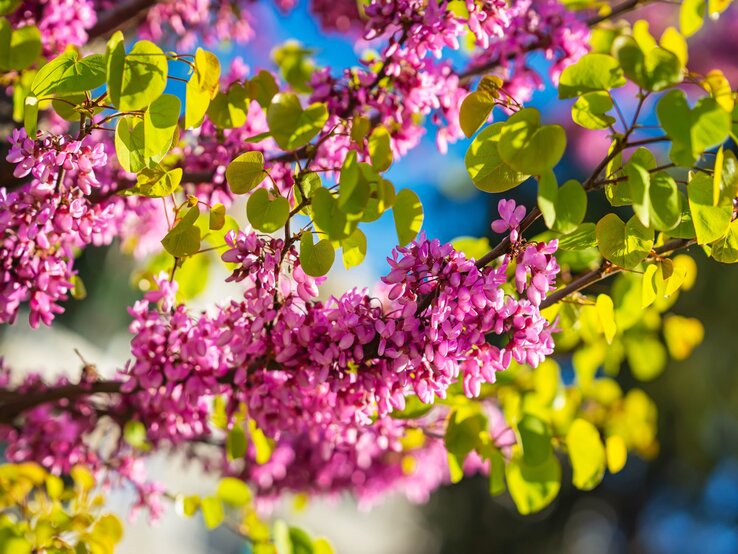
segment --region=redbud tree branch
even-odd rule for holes
[[[542,302],[540,307],[543,309],[548,307],[579,291],[583,290],[593,284],[614,275],[621,273],[624,269],[614,265],[605,259],[599,267],[576,278],[562,288],[557,290],[545,298]],[[653,249],[651,253],[646,259],[651,260],[662,258],[664,254],[671,253],[688,247],[695,244],[694,239],[674,239],[661,246]]]

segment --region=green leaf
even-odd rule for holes
[[[209,222],[209,230],[219,230],[223,228],[225,224],[226,210],[224,204],[218,203],[211,207],[210,211]]]
[[[649,206],[651,226],[656,229],[662,231],[670,230],[676,227],[680,222],[682,213],[681,200],[676,182],[670,175],[662,171],[650,176],[650,186],[649,190],[650,202],[650,208]]]
[[[61,478],[51,474],[46,476],[45,483],[46,490],[49,497],[53,500],[58,500],[63,493],[65,487],[64,482]]]
[[[76,108],[83,104],[86,100],[86,95],[83,93],[75,93],[70,95],[58,96],[52,100],[52,106],[57,115],[68,121],[78,122],[80,118],[80,111]],[[97,109],[95,113],[99,113],[102,109]]]
[[[116,128],[115,135],[115,144],[117,159],[122,168],[126,171],[136,173],[148,166],[145,154],[145,135],[144,124],[142,120],[132,115],[128,115],[119,118]]]
[[[295,91],[300,92],[311,92],[312,90],[310,83],[314,69],[314,64],[310,56],[314,51],[304,48],[298,41],[290,40],[272,50],[272,58],[279,68],[282,75],[286,82],[290,84]]]
[[[218,94],[221,69],[219,60],[214,54],[201,48],[197,48],[194,60],[195,70],[189,80],[186,87],[185,112],[185,127],[189,129],[199,126],[208,110],[210,103]]]
[[[542,174],[539,179],[538,186],[537,205],[543,216],[545,224],[550,230],[556,222],[556,205],[558,198],[558,183],[555,174],[551,171],[547,171]]]
[[[126,55],[122,42],[117,43],[110,52],[108,60],[108,92],[111,103],[120,110],[125,112],[145,109],[164,92],[167,83],[168,67],[167,59],[160,47],[149,41],[143,40],[135,43],[130,52]]]
[[[359,144],[363,144],[363,139],[369,134],[371,127],[371,122],[369,118],[365,116],[353,116],[351,124],[351,129],[350,134],[353,141]]]
[[[199,215],[199,208],[194,205],[161,241],[166,251],[175,257],[186,257],[194,254],[199,250],[201,239],[200,230],[195,224]]]
[[[662,373],[665,368],[667,360],[667,354],[662,342],[655,335],[640,333],[634,336],[632,335],[626,335],[624,345],[629,366],[634,377],[640,381],[649,381],[654,379]]]
[[[264,70],[260,70],[258,74],[251,79],[246,85],[248,90],[249,98],[256,101],[265,110],[268,108],[275,94],[279,93],[279,88],[273,75],[268,71]]]
[[[535,513],[540,511],[549,505],[557,496],[561,486],[561,468],[556,456],[552,455],[544,463],[534,466],[530,466],[521,459],[515,458],[506,465],[506,480],[512,498],[519,512],[524,515]]]
[[[264,132],[244,139],[245,144],[246,143],[257,143],[262,141],[273,136],[268,132]]]
[[[321,187],[315,190],[311,198],[313,216],[313,220],[317,227],[328,235],[329,240],[341,240],[346,238],[353,232],[353,226],[348,222],[346,214],[339,206],[339,203],[327,189]]]
[[[488,457],[490,461],[489,480],[489,491],[492,496],[495,496],[504,493],[506,489],[505,482],[505,460],[500,450],[494,449]]]
[[[267,120],[271,134],[282,150],[295,150],[307,144],[320,132],[328,118],[327,107],[322,103],[314,103],[303,110],[298,97],[292,93],[278,93],[273,98],[267,112]]]
[[[696,33],[703,25],[705,14],[705,0],[683,0],[680,6],[679,15],[679,25],[681,32],[685,37],[689,37]]]
[[[535,108],[525,108],[512,115],[504,125],[501,131],[498,146],[498,152],[503,161],[515,170],[539,175],[555,166],[563,155],[566,145],[566,135],[564,129],[557,125],[540,125],[540,113]]]
[[[379,181],[379,176],[374,168],[364,163],[356,163],[356,152],[350,152],[344,161],[341,171],[339,181],[339,186],[338,207],[345,213],[351,216],[349,219],[355,219],[361,216],[367,205],[370,197],[371,192],[370,181]]]
[[[686,195],[680,191],[679,194],[679,198],[681,209],[680,221],[678,225],[669,231],[668,235],[675,238],[691,239],[696,237],[696,233],[692,219],[691,209]]]
[[[91,55],[80,60],[77,51],[68,51],[47,63],[37,73],[31,86],[31,92],[38,97],[48,96],[53,93],[64,94],[77,93],[95,89],[105,83],[105,58],[101,55]]]
[[[448,452],[457,458],[461,466],[468,454],[475,450],[481,444],[480,433],[486,432],[487,426],[487,420],[485,416],[479,413],[466,414],[462,414],[459,410],[455,410],[450,414],[446,431],[444,438],[444,443]]]
[[[467,95],[462,102],[459,113],[459,122],[462,130],[466,137],[470,138],[486,121],[495,105],[495,101],[494,97],[485,91],[478,90]]]
[[[615,123],[615,118],[606,113],[613,108],[613,102],[608,92],[602,91],[594,91],[585,94],[578,98],[572,108],[572,120],[577,124],[588,129],[606,129]]]
[[[217,56],[211,52],[199,47],[196,51],[194,59],[195,71],[193,75],[197,77],[197,84],[202,91],[206,92],[211,100],[215,98],[219,90],[220,86],[221,67]]]
[[[673,27],[669,27],[664,30],[659,42],[660,46],[676,55],[679,60],[682,69],[686,67],[688,60],[688,46],[684,37]]]
[[[648,33],[648,41],[644,41],[642,36],[640,44],[633,36],[622,35],[615,39],[613,46],[613,52],[620,63],[626,75],[643,89],[651,91],[658,91],[681,82],[683,78],[682,64],[677,56],[668,50],[657,46],[653,38]]]
[[[590,490],[597,486],[604,476],[606,464],[606,457],[605,450],[597,429],[590,423],[583,419],[575,419],[571,425],[566,436],[566,443],[573,469],[573,482],[576,487],[582,490]]]
[[[0,69],[5,71],[12,70],[20,71],[32,65],[40,56],[42,48],[40,32],[35,25],[27,25],[16,29],[12,29],[8,21],[3,17],[0,21]]]
[[[525,414],[518,424],[518,432],[520,436],[523,452],[523,459],[526,464],[532,466],[537,466],[546,462],[552,454],[551,437],[546,423],[539,418],[531,414]]]
[[[23,0],[0,0],[0,15],[4,16],[11,14],[16,11],[21,4]]]
[[[727,235],[720,239],[712,245],[711,252],[711,257],[717,261],[723,263],[734,263],[738,262],[738,219],[731,222]]]
[[[228,504],[239,507],[247,505],[251,500],[252,494],[246,483],[239,479],[232,477],[225,477],[220,480],[217,488],[216,495],[219,499]]]
[[[416,193],[409,189],[401,189],[397,195],[393,208],[393,213],[399,246],[403,246],[415,239],[421,228],[424,219],[423,208],[419,198]]]
[[[31,86],[36,74],[36,70],[27,70],[20,73],[13,86],[12,97],[12,117],[13,121],[19,122],[23,121],[24,116],[23,112],[25,99],[28,95],[31,95]]]
[[[183,495],[179,495],[176,500],[176,509],[178,514],[185,517],[190,518],[197,512],[200,507],[200,497],[196,495],[185,496]]]
[[[559,249],[566,251],[576,251],[596,247],[597,243],[596,235],[595,231],[596,227],[594,223],[583,223],[570,233],[564,236],[559,238]]]
[[[217,528],[224,521],[224,511],[222,502],[219,498],[212,496],[202,497],[201,504],[201,510],[206,528],[210,530]]]
[[[165,157],[172,145],[173,138],[178,124],[181,107],[180,101],[176,96],[169,94],[163,94],[152,102],[144,114],[143,122],[145,139],[144,150],[144,157],[158,163]]]
[[[266,175],[264,168],[264,157],[261,152],[252,151],[241,154],[230,163],[226,169],[226,179],[233,194],[244,194],[249,192],[262,182]]]
[[[38,99],[34,96],[30,95],[26,97],[24,104],[24,127],[28,136],[34,138],[37,136],[37,129],[39,105]]]
[[[610,213],[606,215],[597,223],[596,232],[598,247],[602,255],[617,266],[628,269],[632,269],[648,256],[653,245],[653,232],[642,225],[634,215],[626,224],[615,214]]]
[[[226,437],[226,452],[228,460],[231,461],[243,459],[247,451],[247,442],[245,432],[242,426],[235,424],[229,431]]]
[[[130,445],[137,449],[145,451],[150,450],[151,446],[148,442],[147,437],[147,433],[145,425],[141,421],[133,420],[128,420],[124,427],[123,434],[124,440]]]
[[[614,57],[604,54],[591,53],[584,56],[576,63],[564,69],[560,77],[559,86],[559,99],[570,98],[594,91],[605,91],[625,85],[626,81],[619,63]]]
[[[138,174],[136,186],[130,189],[124,191],[124,195],[138,195],[153,198],[169,196],[178,189],[182,178],[183,172],[182,168],[177,168],[167,171],[159,169],[149,169],[145,168]]]
[[[627,177],[627,184],[633,204],[634,211],[645,228],[650,226],[650,197],[649,193],[650,183],[650,174],[645,168],[631,160],[625,165],[624,170]]]
[[[611,297],[605,294],[599,294],[597,297],[595,306],[602,329],[608,344],[611,344],[617,332],[613,301]]]
[[[462,253],[469,259],[479,259],[492,249],[489,238],[485,237],[471,237],[463,236],[455,238],[450,242],[455,250]]]
[[[85,492],[89,492],[94,488],[96,483],[95,478],[89,469],[83,465],[77,464],[70,469],[70,474],[77,488]]]
[[[366,255],[367,249],[367,242],[365,234],[358,228],[348,237],[341,241],[342,255],[343,262],[346,269],[360,265],[363,261]]]
[[[335,252],[329,239],[322,239],[313,245],[312,233],[304,233],[300,240],[300,264],[304,272],[308,275],[315,277],[320,277],[328,273],[335,259]]]
[[[717,206],[713,205],[713,185],[711,177],[703,173],[695,173],[689,183],[687,189],[692,222],[695,231],[698,244],[702,245],[711,243],[726,235],[730,227],[733,211],[732,201],[728,198],[721,198]]]
[[[708,97],[704,97],[698,100],[693,109],[690,109],[684,92],[680,90],[672,90],[662,96],[656,108],[659,121],[672,142],[670,157],[676,164],[691,167],[703,151],[718,145],[725,141],[731,129],[731,118],[729,113],[722,109],[715,99]]]
[[[733,0],[708,0],[708,13],[711,19],[717,19],[721,13],[725,11],[731,4]]]
[[[289,217],[290,208],[288,200],[280,196],[270,200],[270,193],[265,189],[257,189],[250,196],[247,203],[247,216],[252,226],[257,229],[267,233],[271,233],[276,231],[283,227]]]
[[[531,175],[521,173],[515,170],[502,160],[499,153],[498,146],[502,130],[505,125],[504,121],[489,125],[477,135],[471,144],[465,156],[465,164],[468,172],[475,186],[484,192],[504,192],[517,186],[527,179]]]
[[[249,102],[247,89],[241,84],[234,82],[230,86],[227,92],[218,92],[210,104],[207,113],[211,121],[218,127],[223,129],[238,128],[243,126],[246,122]]]
[[[730,113],[735,107],[735,101],[733,98],[733,90],[730,86],[730,82],[723,72],[718,69],[714,69],[709,71],[702,82],[702,86],[706,89],[715,100],[721,108]]]
[[[268,462],[271,457],[273,448],[271,443],[262,430],[257,427],[253,419],[249,421],[249,437],[254,449],[254,457],[257,464],[264,464]]]
[[[384,126],[377,126],[371,133],[368,143],[368,147],[372,165],[377,172],[382,172],[388,169],[392,163],[393,158],[390,143],[390,134]]]
[[[644,69],[646,75],[645,84],[647,90],[658,91],[679,83],[683,80],[683,67],[681,62],[677,55],[672,52],[661,47],[654,47],[645,54]]]
[[[587,195],[580,183],[575,180],[569,180],[562,187],[558,188],[555,177],[552,172],[548,171],[542,175],[539,180],[538,205],[543,215],[546,225],[553,230],[565,234],[575,231],[582,222],[586,212],[587,204]]]

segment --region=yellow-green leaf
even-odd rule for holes
[[[591,490],[599,484],[604,475],[606,463],[606,454],[598,430],[589,422],[583,419],[575,419],[571,425],[566,436],[566,443],[573,470],[573,482],[576,487],[582,490]]]

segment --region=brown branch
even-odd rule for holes
[[[70,400],[82,396],[105,393],[110,394],[120,393],[122,382],[110,380],[89,383],[85,382],[50,387],[38,392],[15,393],[15,398],[10,401],[0,403],[0,422],[10,422],[22,412],[40,405],[65,399]]]
[[[605,259],[599,267],[578,277],[562,288],[556,291],[544,299],[539,308],[544,309],[560,301],[573,293],[580,291],[599,281],[622,272],[624,268],[615,266]],[[694,239],[672,239],[661,246],[653,249],[651,253],[646,259],[653,260],[678,250],[689,247],[695,243]]]
[[[98,17],[97,21],[88,33],[90,39],[99,38],[108,34],[114,30],[123,26],[132,20],[137,18],[145,11],[157,3],[157,0],[130,0],[115,4],[114,7],[101,13]]]
[[[654,0],[629,0],[622,3],[606,14],[595,16],[587,20],[587,25],[591,27],[607,20],[634,10],[645,5]]]

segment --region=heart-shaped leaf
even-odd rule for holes
[[[535,175],[539,175],[555,166],[563,155],[566,145],[566,134],[562,127],[555,125],[540,125],[540,113],[535,108],[524,108],[511,116],[502,129],[499,140],[498,147],[499,154],[503,161],[515,170]]]
[[[252,151],[241,154],[230,163],[226,169],[226,179],[233,194],[244,194],[249,192],[262,182],[266,176],[264,168],[264,155],[260,152]]]
[[[559,86],[559,99],[571,98],[595,91],[607,91],[625,85],[626,81],[621,67],[616,59],[610,55],[598,53],[591,53],[580,58],[578,62],[564,69],[560,77]]]
[[[283,227],[289,217],[289,203],[287,199],[280,196],[270,200],[270,195],[268,191],[262,188],[253,192],[249,198],[247,204],[247,216],[252,226],[257,229],[267,233],[272,233]]]
[[[122,111],[132,111],[144,109],[160,96],[166,87],[168,71],[168,63],[164,52],[155,44],[147,40],[136,42],[129,53],[125,53],[124,45],[122,41],[115,43],[108,56],[108,92],[111,103]]]
[[[635,215],[626,224],[615,214],[610,213],[605,216],[597,223],[596,232],[598,247],[603,256],[617,266],[628,269],[632,269],[648,256],[653,245],[653,231],[643,226]]]
[[[505,123],[501,122],[489,125],[475,137],[465,156],[465,164],[468,172],[475,186],[484,192],[504,192],[517,186],[527,179],[531,175],[516,171],[501,159],[498,149],[500,135]]]
[[[728,232],[731,222],[733,211],[732,201],[728,198],[721,198],[717,206],[713,205],[713,184],[710,176],[700,173],[695,173],[690,181],[687,188],[692,222],[695,231],[698,244],[709,244],[721,238]]]
[[[324,103],[314,103],[303,110],[298,97],[292,93],[279,93],[274,96],[267,112],[267,120],[271,134],[279,146],[285,150],[294,150],[306,145],[320,132],[328,118],[328,112]]]
[[[169,94],[163,94],[151,103],[144,114],[143,118],[145,139],[144,155],[155,162],[161,161],[166,155],[171,147],[174,135],[179,119],[181,107],[180,101],[176,96]]]
[[[397,195],[393,208],[392,207],[399,246],[403,246],[411,241],[415,239],[421,228],[424,219],[423,208],[419,198],[416,193],[409,189],[402,189]]]
[[[308,275],[315,277],[320,277],[328,273],[334,263],[335,257],[335,251],[329,239],[321,239],[317,243],[313,244],[313,238],[311,233],[304,233],[300,240],[300,264],[304,272]]]

